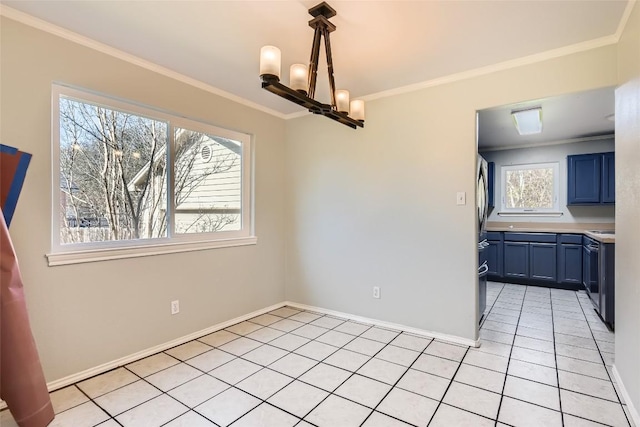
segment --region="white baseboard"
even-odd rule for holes
[[[614,378],[622,395],[622,398],[628,409],[630,415],[635,426],[640,426],[640,415],[638,411],[635,407],[622,380],[615,364],[612,367]]]
[[[235,324],[274,310],[287,305],[305,310],[313,311],[386,328],[401,330],[417,335],[462,345],[476,347],[480,346],[479,340],[472,340],[456,336],[429,331],[403,325],[355,315],[289,301],[285,301],[235,318],[161,344],[143,350],[57,380],[47,383],[48,391],[52,392],[108,371],[196,339]],[[0,400],[0,409],[6,408],[6,403]]]
[[[298,303],[291,301],[286,301],[284,305],[290,306],[302,309],[340,317],[359,322],[366,323],[385,328],[395,329],[405,331],[417,335],[429,338],[433,338],[457,344],[474,347],[480,347],[480,340],[473,340],[448,334],[444,334],[403,325],[355,315],[351,314]]]
[[[47,383],[49,393],[100,374],[135,361],[174,347],[204,336],[232,325],[249,319],[279,308],[286,304],[282,302],[235,318],[178,338],[123,357],[77,373],[48,383]],[[7,407],[5,402],[0,400],[0,410]]]

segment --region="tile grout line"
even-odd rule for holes
[[[394,384],[391,385],[391,387],[380,400],[369,414],[362,422],[360,425],[362,427],[381,404],[402,379],[415,363],[419,359],[422,354],[426,354],[423,352],[436,341],[433,337],[430,341],[409,366],[408,365],[402,375],[396,380]],[[415,425],[404,420],[400,420],[410,425]],[[386,346],[376,353],[377,354],[383,350]],[[429,399],[427,396],[423,396],[419,394],[418,395]],[[392,416],[392,418],[397,419],[397,418]],[[376,357],[374,355],[372,358]],[[404,391],[411,392],[406,390]],[[467,349],[468,352],[468,346]],[[413,393],[416,394],[418,393]]]
[[[462,366],[464,359],[468,353],[471,347],[468,347],[458,365],[446,388],[435,409],[427,424],[427,427],[432,422],[437,412],[443,403],[443,401],[451,386],[454,382],[455,377]],[[470,411],[465,410],[467,409],[457,408],[474,414],[476,414]]]
[[[349,376],[344,380],[335,388],[326,396],[317,404],[302,417],[303,421],[310,422],[304,419],[317,408],[326,400],[331,396],[334,395],[334,391],[340,387],[347,381],[356,374],[357,370],[361,369],[365,365],[371,361],[378,354],[385,348],[390,345],[391,341],[392,341],[396,338],[402,334],[402,332],[400,332],[375,353],[371,356],[369,356],[369,360],[365,363],[359,368],[355,371],[351,372]],[[334,352],[324,358],[320,361],[318,361],[318,365],[321,363],[328,358],[333,354],[339,350],[342,349],[352,341],[356,339],[354,338]],[[361,333],[358,337],[365,338],[360,336],[367,331],[372,329],[377,326],[371,325],[371,327]],[[364,423],[375,410],[375,407],[371,413],[367,416],[363,422]],[[364,407],[370,410],[370,408],[364,405],[354,402],[355,403]],[[309,385],[318,388],[320,388],[313,385],[300,380],[302,382]],[[338,397],[342,398],[341,396],[335,395]],[[321,389],[322,390],[326,392],[327,390]],[[379,329],[384,329],[383,327]],[[332,364],[328,366],[333,366]],[[336,325],[336,327],[338,326],[340,325]],[[343,368],[338,368],[341,369]]]
[[[502,405],[504,398],[504,392],[506,387],[506,383],[508,378],[508,372],[516,336],[522,314],[522,309],[528,288],[529,287],[525,287],[524,293],[521,304],[520,312],[518,316],[518,320],[516,326],[509,354],[507,361],[507,366],[505,372],[505,377],[501,393],[500,394],[500,399],[494,425],[497,427],[500,413]]]
[[[557,385],[557,390],[559,407],[560,411],[561,419],[562,426],[564,427],[565,423],[564,418],[564,413],[562,409],[562,402],[561,387],[559,378],[558,359],[555,330],[555,320],[553,307],[553,293],[551,293],[550,303],[551,309],[552,331],[553,341],[555,369]]]
[[[215,379],[219,379],[209,375],[209,372],[205,372],[198,368],[188,364],[186,361],[194,358],[198,356],[198,355],[192,357],[184,360],[181,360],[169,354],[165,353],[165,351],[162,351],[149,356],[141,360],[161,354],[165,354],[165,355],[174,359],[178,361],[178,363],[172,365],[152,373],[144,377],[140,376],[125,365],[113,369],[113,370],[117,369],[122,368],[131,373],[147,384],[148,384],[158,390],[161,394],[138,404],[124,411],[116,416],[120,415],[144,404],[163,395],[167,395],[167,397],[174,400],[180,404],[188,408],[188,411],[180,414],[176,417],[170,420],[163,424],[164,425],[178,418],[186,413],[195,409],[188,406],[182,402],[176,399],[167,392],[163,391],[158,387],[146,380],[146,378],[157,373],[164,371],[172,367],[179,365],[180,363],[184,363],[189,366],[203,373],[197,377],[185,382],[170,389],[169,391],[173,390],[204,375],[208,375]],[[209,344],[199,341],[200,337],[188,342],[197,341],[212,348],[206,352],[216,349],[223,352],[231,355],[235,358],[240,358],[240,357],[222,350],[218,347],[209,345]],[[133,382],[117,388],[100,396],[102,396],[132,384],[137,381]],[[226,344],[230,342],[234,341],[243,336],[238,334],[233,333],[239,336],[223,344],[222,345]],[[198,412],[194,411],[209,421],[213,422],[217,427],[217,423],[216,423],[204,416]],[[200,404],[204,403],[209,400],[225,391],[225,390],[211,397]],[[216,367],[215,369],[226,364],[230,362],[235,359],[232,359]],[[115,416],[110,417],[119,424],[122,425],[121,423],[116,420]],[[105,412],[106,412],[97,402],[93,402]],[[227,329],[225,328],[218,331],[211,332],[213,333],[221,331]],[[226,384],[229,384],[225,382],[225,381],[219,380]],[[207,334],[202,337],[206,336],[212,334]],[[230,384],[230,388],[234,386]],[[128,364],[136,363],[138,361]],[[226,331],[232,333],[234,332],[228,331]],[[184,343],[180,345],[188,344]],[[241,321],[237,324],[242,323]],[[175,346],[175,348],[180,346]],[[200,354],[207,353],[205,352]]]
[[[342,346],[337,348],[337,350],[333,352],[321,360],[312,359],[294,352],[295,350],[304,346],[322,336],[330,331],[332,331],[336,328],[349,321],[350,320],[346,320],[330,329],[318,336],[312,339],[306,337],[302,337],[309,339],[309,342],[302,345],[293,350],[289,351],[287,349],[287,354],[278,359],[270,364],[262,368],[267,370],[269,366],[279,360],[280,360],[288,355],[293,354],[310,359],[317,363],[306,370],[296,377],[290,377],[290,376],[271,369],[272,371],[277,372],[290,378],[293,380],[288,383],[269,396],[270,398],[281,391],[295,381],[299,381],[305,384],[323,391],[326,392],[328,391],[299,379],[308,372],[316,367],[334,354],[341,349],[342,349],[351,342],[366,332],[374,327],[374,325],[362,324],[369,327],[363,331],[358,335],[346,334],[354,337]],[[230,387],[236,388],[241,391],[249,394],[259,399],[264,403],[283,411],[295,417],[299,420],[296,424],[297,425],[304,421],[310,424],[313,424],[310,422],[303,419],[332,394],[334,393],[330,391],[328,396],[327,396],[313,408],[304,417],[300,417],[292,413],[287,410],[277,406],[244,390],[240,389],[234,385]],[[252,411],[249,411],[231,423],[232,424],[236,422]],[[238,384],[256,374],[257,372],[238,382]],[[349,371],[339,367],[336,367],[332,365],[327,365],[329,366],[349,372]],[[303,327],[302,326],[284,334],[294,333],[292,332],[298,329]],[[343,383],[356,373],[354,371]],[[332,345],[319,341],[317,342],[327,345]],[[307,325],[311,325],[311,322],[305,324]],[[370,359],[374,357],[371,355]],[[336,389],[340,387],[341,383]],[[320,317],[323,317],[327,315],[325,315]],[[327,316],[333,318],[335,317]],[[298,336],[300,335],[292,334]]]
[[[601,351],[592,329],[591,323],[587,321],[587,324],[592,337],[596,344],[597,349],[606,371],[607,375],[616,395],[618,399],[618,403],[620,404],[622,411],[629,426],[632,425],[622,403],[618,391],[613,383],[613,379],[612,379]],[[586,320],[587,318],[585,311],[584,313],[584,308],[581,303],[580,305]],[[588,301],[591,303],[591,300]]]
[[[191,408],[181,402],[180,403],[189,408],[189,410],[194,412],[211,422],[217,426],[219,425],[213,421],[205,416],[201,413],[195,410],[195,408],[209,401],[219,395],[223,393],[232,388],[244,393],[248,394],[253,397],[259,400],[260,403],[236,419],[231,422],[230,425],[236,422],[243,417],[252,411],[257,407],[264,403],[274,407],[293,416],[299,420],[296,425],[303,421],[301,418],[268,402],[265,400],[235,386],[245,380],[256,374],[264,369],[266,369],[268,365],[264,366],[241,357],[263,346],[268,344],[268,342],[274,341],[277,337],[267,342],[267,343],[259,341],[252,338],[247,338],[247,335],[261,329],[268,327],[268,325],[261,325],[257,323],[249,322],[260,326],[260,328],[248,333],[245,335],[237,334],[231,331],[226,330],[229,328],[220,329],[235,334],[239,337],[220,345],[223,345],[236,340],[239,338],[244,337],[260,343],[261,345],[240,355],[229,353],[217,346],[211,346],[212,348],[234,356],[234,358],[216,367],[210,371],[205,372],[200,369],[196,367],[192,367],[198,370],[204,374],[202,375],[207,375],[224,383],[230,386],[228,388],[220,392],[200,403],[196,407]],[[261,367],[259,370],[253,373],[242,379],[235,384],[230,384],[225,381],[210,375],[210,372],[218,368],[227,364],[236,359],[240,359],[257,365]],[[269,328],[278,331],[283,332],[283,336],[289,334],[293,331],[311,323],[309,322],[299,322],[304,324],[304,325],[287,332],[288,331],[283,331],[273,328]],[[275,346],[271,346],[287,352],[288,353],[272,362],[273,363],[293,353],[293,350],[286,350]],[[298,378],[293,378],[293,380],[288,383],[273,394],[277,393],[283,389]],[[195,378],[170,389],[172,390],[181,386],[191,381],[195,380]],[[284,320],[295,315],[291,315],[287,317],[283,317],[278,315],[273,316],[281,317],[283,321]],[[190,366],[186,361],[194,358],[198,356],[198,355],[180,362],[185,363]],[[303,375],[317,365],[314,365],[302,374]],[[309,343],[305,343],[295,349],[297,349]],[[312,320],[314,321],[325,316],[321,316],[317,319]],[[174,420],[171,420],[162,425],[164,425]],[[292,377],[285,375],[291,379]],[[180,414],[177,418],[184,414]],[[234,326],[233,324],[228,327]],[[212,333],[218,332],[217,330]],[[197,338],[192,341],[198,340]],[[300,313],[305,311],[299,311]],[[302,357],[306,357],[301,355],[300,355]],[[309,342],[314,341],[310,340]],[[203,344],[210,345],[205,343]],[[249,319],[245,321],[249,321]],[[196,378],[200,378],[201,376]],[[278,372],[283,375],[282,373]]]
[[[256,399],[260,400],[260,403],[230,423],[230,425],[236,422],[245,416],[263,403],[273,407],[289,414],[293,416],[299,420],[296,424],[297,425],[304,419],[282,408],[276,406],[264,399],[263,399],[237,387],[237,384],[244,381],[249,378],[261,371],[265,369],[270,369],[267,367],[278,361],[291,354],[294,354],[312,360],[317,363],[306,370],[298,376],[294,378],[288,375],[282,373],[273,369],[270,370],[278,373],[292,379],[292,380],[272,394],[269,398],[276,394],[288,386],[293,382],[299,379],[303,375],[308,372],[315,367],[321,362],[293,352],[316,339],[312,339],[294,334],[292,332],[306,325],[311,325],[311,323],[327,315],[323,315],[309,322],[300,322],[305,324],[289,331],[282,331],[274,328],[270,328],[284,333],[281,336],[269,341],[266,343],[261,342],[261,345],[258,347],[240,355],[235,355],[231,353],[230,354],[235,357],[210,371],[205,373],[205,375],[209,375],[213,378],[217,379],[223,382],[229,386],[229,388],[211,397],[203,402],[200,403],[196,406],[199,406],[209,401],[215,397],[231,388],[235,389],[241,392],[248,394]],[[287,352],[286,354],[270,363],[269,365],[261,365],[251,361],[247,359],[241,357],[251,352],[287,334],[291,334],[303,338],[310,340],[308,342],[297,347],[292,350],[283,349],[272,345],[272,347],[280,349]],[[261,369],[242,379],[235,384],[230,384],[225,381],[215,377],[209,373],[218,368],[236,359],[241,359],[257,365],[261,367]],[[317,338],[332,330],[346,322],[344,321],[338,325],[337,325],[332,328],[324,328],[328,330],[327,331],[315,338]],[[366,325],[369,327],[354,338],[349,341],[350,342],[364,333],[373,326]],[[199,412],[195,411],[195,407],[191,409],[197,413],[202,416],[209,421],[214,422]],[[260,325],[261,329],[269,326],[268,325]],[[295,314],[284,318],[282,318],[283,320],[296,315]],[[226,353],[226,352],[218,347],[213,347],[215,348]],[[239,337],[246,337],[246,335],[239,335]],[[296,314],[306,312],[303,310]],[[249,333],[249,334],[255,332],[260,329],[256,330]],[[325,359],[335,352],[335,351],[325,358]],[[318,387],[308,384],[313,387],[318,388]],[[251,321],[249,319],[245,321]],[[317,326],[316,324],[311,326]],[[274,315],[280,317],[282,316]],[[256,324],[258,323],[250,322]],[[322,343],[328,345],[330,344]],[[338,350],[342,348],[341,346]],[[232,333],[234,332],[228,331]],[[223,329],[226,330],[227,328]]]
[[[177,363],[143,377],[132,371],[125,365],[116,367],[104,373],[89,378],[82,382],[98,377],[109,372],[122,368],[126,371],[131,373],[138,379],[132,382],[111,390],[96,397],[95,399],[90,397],[78,386],[78,383],[72,385],[88,398],[88,402],[90,402],[99,408],[109,416],[107,420],[101,421],[101,423],[111,420],[118,425],[123,425],[117,420],[115,419],[115,416],[111,416],[107,411],[101,407],[97,402],[96,399],[114,392],[130,385],[138,381],[143,381],[145,383],[160,391],[160,394],[124,411],[116,416],[120,416],[122,414],[144,404],[156,398],[162,396],[164,393],[167,397],[180,403],[182,405],[189,409],[187,409],[187,412],[181,413],[178,416],[168,421],[163,426],[182,416],[190,411],[203,415],[196,412],[190,406],[182,403],[168,393],[175,389],[202,377],[204,374],[216,379],[220,380],[209,373],[212,371],[227,364],[233,360],[240,359],[255,364],[259,367],[259,370],[238,381],[234,384],[230,384],[220,379],[224,383],[229,386],[228,388],[233,388],[256,398],[259,402],[255,407],[253,407],[232,422],[235,423],[240,419],[250,413],[256,408],[264,403],[280,410],[293,416],[298,420],[297,424],[310,421],[303,421],[304,417],[301,418],[268,402],[264,399],[255,396],[253,394],[241,389],[236,385],[266,369],[280,373],[268,367],[282,358],[292,354],[307,358],[309,357],[294,352],[299,348],[315,341],[320,344],[327,345],[335,348],[334,351],[322,359],[321,360],[310,359],[316,363],[311,367],[296,377],[292,377],[283,373],[288,379],[292,379],[285,385],[270,395],[272,396],[281,391],[294,381],[299,381],[310,386],[327,391],[302,380],[298,379],[321,363],[324,363],[332,355],[343,348],[345,351],[353,351],[353,350],[348,350],[345,347],[357,338],[361,337],[365,339],[362,335],[375,327],[383,330],[391,330],[383,327],[376,327],[375,325],[362,324],[367,326],[368,328],[356,335],[352,335],[351,333],[347,333],[351,339],[340,347],[317,340],[317,339],[341,326],[342,325],[348,322],[353,322],[350,320],[318,313],[320,317],[310,322],[299,321],[303,324],[290,331],[283,331],[271,327],[274,331],[282,332],[281,336],[291,335],[308,339],[308,342],[292,350],[282,349],[280,347],[277,347],[270,344],[273,341],[279,338],[277,337],[265,342],[263,342],[246,336],[263,328],[269,328],[269,325],[263,325],[251,322],[251,319],[245,320],[244,322],[248,322],[256,325],[260,328],[248,333],[245,335],[236,334],[236,333],[230,331],[226,331],[238,336],[232,340],[220,345],[224,345],[242,337],[255,341],[260,345],[240,355],[236,355],[232,353],[229,353],[217,347],[198,340],[203,337],[196,338],[186,343],[173,347],[171,349],[164,350],[146,357],[151,357],[162,354],[178,361]],[[412,363],[407,366],[402,364],[398,364],[389,360],[377,359],[377,356],[390,346],[414,351],[412,348],[402,347],[392,342],[402,335],[413,336],[405,331],[392,330],[396,335],[389,341],[384,343],[383,347],[372,355],[360,353],[356,351],[358,353],[368,358],[367,361],[360,368],[352,371],[350,369],[345,369],[349,374],[344,381],[343,381],[331,391],[330,391],[326,397],[306,414],[305,417],[307,416],[332,395],[346,400],[358,405],[361,405],[368,409],[371,409],[369,406],[364,405],[349,398],[337,395],[335,392],[339,388],[357,373],[357,370],[374,359],[405,367],[404,371],[399,378],[391,387],[390,389],[372,410],[362,423],[366,423],[366,422],[389,394],[393,390],[396,388],[422,397],[436,401],[436,399],[431,399],[429,396],[413,391],[398,387],[399,382],[401,381],[421,356],[427,348],[433,344],[434,341],[438,341],[432,338],[421,338],[428,339],[429,341],[425,348],[422,349],[422,351],[418,351],[418,354]],[[165,392],[149,382],[147,378],[158,373],[165,371],[173,367],[183,364],[193,368],[202,374],[198,376],[173,387]],[[207,372],[189,364],[188,361],[200,355],[215,349],[233,356],[233,359],[228,361]],[[311,325],[311,323],[323,317],[334,318],[342,322],[330,328],[326,328],[325,326],[318,326],[327,330],[321,334],[311,339],[300,335],[297,335],[293,332],[307,325]],[[285,351],[285,354],[279,358],[276,359],[267,365],[262,365],[252,361],[243,357],[265,345],[269,345],[272,347]],[[520,348],[520,346],[516,346],[515,343],[516,338],[519,335],[517,333],[521,323],[522,315],[525,313],[524,310],[527,295],[534,295],[532,292],[527,293],[530,290],[527,286],[522,297],[521,308],[515,325],[515,332],[513,336],[512,343],[510,347],[510,351],[508,356],[507,371],[505,372],[505,382],[503,384],[503,387],[498,408],[498,412],[495,421],[496,426],[500,422],[498,420],[503,398],[507,377],[508,377],[508,369],[511,361],[514,347]],[[549,289],[550,292],[551,322],[552,323],[552,335],[553,335],[554,360],[555,360],[556,380],[558,381],[558,393],[560,393],[561,388],[559,383],[559,371],[565,371],[558,368],[558,355],[557,353],[555,323],[556,317],[566,323],[570,323],[571,320],[579,320],[579,319],[574,319],[570,317],[556,316],[554,311],[554,300],[558,302],[558,298],[553,298],[553,293],[551,291],[553,290]],[[192,357],[181,359],[166,352],[195,341],[209,347],[207,350]],[[582,305],[580,298],[578,297],[578,293],[574,292],[573,295],[577,299],[580,306],[580,310],[586,320],[593,340],[594,340],[600,359],[607,372],[608,382],[613,385],[613,383],[609,370],[604,362],[604,358],[598,340],[595,340],[594,329],[592,329],[591,323],[586,315],[585,311],[587,308]],[[451,378],[447,378],[449,382],[444,392],[428,422],[431,423],[438,410],[444,402],[443,401],[446,394],[452,385],[455,377],[460,369],[464,359],[471,349],[468,346],[461,346],[461,347],[466,347],[466,350],[461,361],[459,361],[456,370]],[[480,329],[484,329],[483,326],[492,313],[494,308],[502,308],[502,307],[494,307],[499,302],[499,299],[503,292],[509,289],[504,285],[500,289],[489,310],[486,316],[483,317],[482,325],[480,326]],[[622,408],[628,423],[628,417],[624,410],[624,405],[621,402],[617,389],[614,387],[614,391],[618,401],[616,402],[597,396],[593,396],[585,393],[569,390],[569,391],[608,402],[619,403]],[[582,374],[578,372],[566,371],[576,375],[578,375],[603,381],[603,379]],[[518,400],[541,408],[551,409],[522,399],[513,398]],[[460,410],[486,418],[489,418],[480,414],[459,407]],[[570,347],[585,349],[585,350],[591,350],[589,347],[574,346],[573,344],[562,344]],[[560,412],[564,426],[564,412],[562,411],[562,401],[560,396]],[[577,335],[558,333],[558,334],[581,338],[581,336]],[[593,363],[586,360],[568,357],[586,363]],[[68,408],[61,412],[63,413],[80,405],[75,405],[75,406]],[[530,339],[539,340],[540,341],[550,342],[545,340],[540,340],[539,338],[525,337]],[[506,325],[511,325],[510,323],[491,320],[491,322],[505,323]],[[363,376],[377,382],[381,381],[375,378]],[[473,385],[468,385],[481,390],[485,390],[482,387],[473,386]],[[537,366],[545,366],[533,362],[527,362]],[[492,372],[500,372],[492,369],[481,367],[483,369],[491,370]],[[545,383],[539,383],[538,381],[523,379],[544,385]],[[218,393],[214,396],[204,401],[208,401],[223,392]],[[341,367],[327,364],[338,369],[344,369]],[[573,311],[561,310],[562,312],[574,313]],[[212,332],[214,333],[226,330],[227,328]],[[530,312],[533,315],[537,315],[542,313]],[[446,378],[434,374],[428,374],[438,376],[439,378]],[[568,306],[567,304],[560,304],[560,306]],[[587,419],[580,416],[576,416],[581,419]],[[442,358],[436,355],[432,355],[433,357]],[[389,416],[390,418],[399,419],[393,416]],[[306,310],[300,310],[299,312],[306,312]],[[284,320],[288,318],[282,317],[281,320]],[[512,304],[510,302],[506,302],[505,304]],[[505,333],[501,331],[495,331],[495,332]],[[509,299],[512,301],[516,300],[512,298]],[[559,301],[563,301],[564,298],[561,298]],[[203,404],[204,402],[200,403],[197,406]],[[131,364],[136,363],[136,361],[130,363]],[[290,315],[289,318],[295,315]],[[243,322],[238,322],[236,325]],[[457,408],[455,405],[450,405]],[[494,331],[490,329],[485,330]],[[535,349],[528,349],[528,350],[535,350]],[[418,370],[419,372],[426,372]],[[354,322],[360,324],[360,322]],[[342,331],[335,331],[335,332],[340,332]],[[487,354],[493,354],[493,353],[487,353]],[[475,366],[475,365],[469,365],[469,366]],[[317,325],[312,325],[312,326],[317,326]],[[521,347],[527,349],[526,347]],[[278,315],[275,316],[281,317]]]
[[[518,316],[506,316],[509,317],[516,317],[516,324],[514,325],[510,323],[496,321],[492,321],[496,323],[504,323],[516,327],[516,331],[513,335],[515,337],[511,340],[515,341],[515,339],[520,317],[525,300],[526,288],[525,289],[525,294],[522,295],[521,310],[515,310],[498,307],[497,308],[501,310],[510,310],[518,313]],[[492,312],[495,305],[498,301],[502,292],[507,286],[508,284],[497,282],[492,283],[501,283],[502,285],[486,317],[488,318]],[[459,409],[490,420],[496,424],[498,423],[498,419],[500,407],[498,409],[498,414],[496,415],[496,419],[492,419],[484,415],[473,412],[463,408],[459,408],[454,405],[450,405]],[[489,368],[470,364],[467,365],[497,373],[503,374],[503,372]],[[465,383],[461,383],[473,388],[484,391],[491,391],[475,385]],[[508,358],[510,361],[510,356],[502,356],[498,354],[490,353],[485,353],[490,355]],[[487,339],[486,341],[492,342],[503,345],[510,345],[504,343]],[[545,408],[546,407],[521,400],[522,399],[512,398],[514,399]],[[497,331],[489,329],[485,329],[495,332],[511,335],[503,331]],[[506,382],[508,368],[507,364],[507,371],[504,372]],[[503,393],[501,393],[491,392],[496,394],[500,394],[502,400]],[[516,345],[510,344],[511,349]],[[499,422],[502,424],[509,425],[505,422]],[[484,329],[482,325],[479,329]],[[518,285],[522,287],[527,285]],[[510,300],[514,300],[513,298],[509,298]],[[537,365],[541,367],[545,365]],[[461,365],[465,362],[461,362]],[[514,303],[507,303],[510,304]],[[504,383],[503,388],[504,390]]]
[[[349,335],[353,338],[346,343],[340,347],[337,347],[333,345],[325,343],[321,341],[316,341],[316,339],[337,328],[345,323],[350,322],[350,320],[345,320],[341,318],[337,318],[332,316],[325,315],[320,317],[326,317],[335,319],[343,321],[341,323],[331,328],[325,328],[327,331],[320,335],[312,339],[309,339],[309,342],[302,345],[297,348],[302,347],[312,341],[315,341],[319,343],[331,346],[337,349],[331,353],[324,358],[320,360],[310,359],[315,361],[317,363],[301,374],[297,377],[293,378],[293,380],[283,387],[276,392],[272,394],[272,396],[276,394],[283,389],[292,383],[292,382],[297,380],[312,387],[317,388],[327,393],[327,391],[307,382],[300,380],[300,377],[322,363],[328,358],[339,350],[346,348],[344,347],[357,338],[362,336],[365,333],[375,327],[374,325],[364,324],[365,323],[353,322],[355,323],[362,324],[368,328],[356,335],[345,333],[343,334]],[[299,423],[303,421],[304,417],[300,418],[298,415],[293,414],[288,411],[274,405],[273,404],[239,388],[234,385],[229,385],[233,388],[237,389],[242,392],[246,393],[262,401],[260,403],[265,403],[278,409],[288,413],[300,420]],[[373,359],[379,353],[385,348],[390,345],[396,347],[390,343],[405,331],[400,331],[392,330],[397,335],[388,342],[379,350],[372,356],[366,355],[365,356],[369,357],[369,360]],[[330,396],[335,394],[333,392],[329,392],[329,394],[323,399],[313,408],[305,415],[305,417],[321,404],[325,400]],[[357,373],[354,371],[339,385],[334,389],[334,391],[347,381],[347,380]],[[288,354],[283,356],[277,360],[285,357],[289,354],[294,354],[298,355],[302,357],[307,357],[293,352],[295,351],[295,349],[290,351],[288,349]],[[368,407],[352,400],[341,396],[335,395],[341,398],[348,400],[354,403],[365,407],[369,409]],[[232,422],[234,423],[246,415],[254,409],[253,407],[252,409]],[[240,381],[238,383],[243,381],[252,376],[258,372],[252,374]],[[293,333],[293,331],[302,327],[302,326],[285,333],[286,334]],[[268,366],[258,365],[263,367],[259,372],[263,369],[268,368],[269,364]],[[339,367],[334,367],[337,369],[346,370],[344,371],[351,372]],[[310,325],[314,321],[319,319],[314,320],[305,324]],[[388,330],[389,329],[383,328],[378,329]],[[236,356],[237,358],[241,358],[242,354],[241,356]],[[250,350],[248,353],[254,350]],[[333,365],[327,365],[333,367]],[[379,380],[373,379],[371,379],[377,381]],[[339,330],[335,332],[340,332]],[[380,341],[372,340],[378,342]],[[402,346],[398,348],[403,348]],[[388,363],[393,363],[392,361]],[[308,420],[304,422],[309,422]],[[250,361],[248,362],[255,363]],[[213,397],[209,399],[208,400],[212,399]],[[419,355],[415,358],[419,357]],[[290,378],[292,378],[287,375]]]

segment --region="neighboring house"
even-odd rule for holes
[[[186,130],[179,129],[176,136],[175,185],[175,232],[182,233],[224,231],[240,229],[241,199],[241,146],[239,142],[223,138]],[[148,226],[157,227],[158,221],[163,221],[166,213],[167,199],[166,193],[165,152],[164,148],[158,152],[153,162],[156,169],[152,175],[152,181],[148,187],[147,203],[157,207],[144,209],[145,217],[142,222]],[[143,191],[150,166],[150,161],[133,177],[129,184],[129,191]]]

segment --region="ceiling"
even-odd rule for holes
[[[627,0],[519,1],[472,0],[466,1],[428,0],[348,1],[331,0],[330,4],[338,13],[331,20],[338,28],[331,36],[336,85],[351,90],[351,98],[372,97],[383,92],[581,43],[615,37],[625,14]],[[282,54],[282,81],[288,85],[288,66],[294,62],[308,63],[313,32],[307,23],[311,19],[306,10],[320,1],[287,0],[283,1],[58,1],[0,0],[2,4],[232,94],[277,115],[284,116],[304,112],[302,108],[261,89],[258,75],[260,46],[270,44],[280,47]],[[316,98],[322,102],[329,101],[324,58],[321,58]]]
[[[435,80],[563,48],[615,43],[630,4],[627,0],[529,0],[511,1],[391,0],[379,1],[357,0],[331,0],[330,4],[338,13],[330,20],[338,27],[331,37],[336,86],[351,90],[351,98],[372,99],[411,86],[427,85]],[[288,68],[291,63],[308,63],[313,32],[307,23],[312,17],[306,11],[320,0],[139,1],[121,0],[61,1],[0,0],[2,5],[45,21],[205,84],[253,106],[285,118],[304,113],[303,108],[261,89],[258,69],[260,47],[269,44],[277,46],[282,50],[282,81],[288,85]],[[536,144],[613,131],[613,123],[602,118],[613,112],[613,90],[529,102],[484,111],[480,136],[480,148],[501,148],[516,144]],[[524,107],[540,103],[545,111],[543,136],[517,137],[509,112],[515,107]],[[324,57],[321,53],[316,100],[329,103],[329,94]]]
[[[613,134],[615,125],[613,115],[615,110],[614,87],[594,90],[508,105],[479,111],[478,116],[478,146],[480,150],[500,149],[568,142],[598,136]],[[531,135],[519,135],[510,112],[534,107],[542,107],[542,133]]]

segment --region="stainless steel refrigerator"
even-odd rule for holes
[[[478,155],[477,162],[477,178],[476,201],[478,224],[478,281],[479,285],[478,296],[478,324],[482,320],[486,305],[487,274],[489,269],[486,249],[489,245],[487,241],[486,232],[486,225],[488,213],[488,166],[486,161],[482,156]]]

